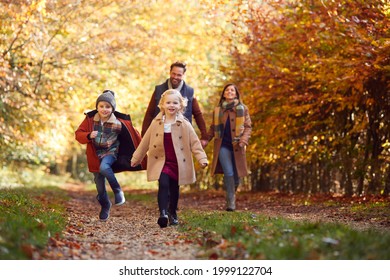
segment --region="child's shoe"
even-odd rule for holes
[[[169,225],[174,226],[179,224],[178,217],[176,211],[169,211],[168,215],[169,221]]]
[[[178,217],[175,215],[170,215],[169,218],[169,224],[172,226],[178,225],[179,224]]]
[[[98,200],[101,206],[101,210],[99,214],[99,219],[102,221],[107,221],[109,217],[110,211],[112,204],[109,199],[105,200],[99,200],[99,196],[97,196],[97,200]]]
[[[115,201],[115,205],[119,206],[120,205],[124,204],[125,202],[125,197],[123,191],[119,191],[118,193],[114,193]]]
[[[157,222],[161,228],[163,228],[167,227],[168,223],[168,217],[167,212],[166,210],[162,210],[160,213],[160,217],[159,217]]]

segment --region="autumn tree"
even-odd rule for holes
[[[75,143],[73,132],[82,120],[84,110],[94,109],[96,97],[107,87],[117,92],[118,110],[131,114],[134,124],[139,127],[142,121],[143,115],[155,85],[164,81],[168,76],[170,64],[176,60],[183,60],[189,65],[186,80],[194,87],[201,104],[207,104],[207,98],[214,93],[214,89],[222,74],[219,69],[220,62],[227,54],[222,44],[214,44],[214,35],[223,33],[225,21],[217,10],[211,11],[209,2],[187,1],[185,9],[178,9],[183,2],[178,0],[145,2],[135,1],[107,0],[78,1],[74,0],[56,1],[47,0],[35,1],[0,1],[1,15],[0,54],[0,156],[3,166],[21,162],[51,166],[54,172],[64,172],[70,160],[74,163],[84,156],[84,148]]]
[[[234,24],[246,26],[248,31],[242,42],[248,49],[234,49],[232,53],[235,59],[236,68],[230,71],[246,94],[245,99],[250,107],[254,122],[253,143],[251,147],[254,188],[260,190],[271,186],[282,191],[305,192],[332,192],[340,190],[348,195],[367,193],[388,193],[389,187],[390,98],[389,91],[389,7],[386,1],[273,1],[242,3],[246,11]],[[336,180],[341,185],[333,185]]]

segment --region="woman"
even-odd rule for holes
[[[236,85],[230,83],[225,86],[222,92],[218,106],[214,109],[213,120],[208,133],[208,140],[211,141],[214,137],[213,161],[211,167],[211,175],[218,174],[223,174],[224,187],[226,192],[227,211],[235,211],[235,193],[238,186],[240,178],[248,175],[248,170],[246,160],[246,151],[252,128],[248,108],[241,102],[239,90]]]

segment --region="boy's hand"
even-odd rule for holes
[[[98,131],[92,131],[90,134],[90,138],[93,139],[97,137]]]
[[[203,163],[202,165],[201,163],[201,166],[203,169],[207,167],[209,165],[207,163]]]

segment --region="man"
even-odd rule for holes
[[[186,84],[183,79],[186,71],[186,64],[179,62],[174,62],[170,67],[170,78],[163,83],[156,86],[150,101],[146,112],[143,121],[141,135],[144,136],[154,117],[156,117],[160,110],[159,110],[158,106],[162,93],[169,89],[175,89],[179,91],[182,95],[184,97],[188,99],[188,103],[184,115],[192,124],[192,114],[194,117],[197,125],[200,131],[201,135],[201,143],[203,147],[207,144],[207,130],[205,122],[197,100],[194,96],[194,89]]]

